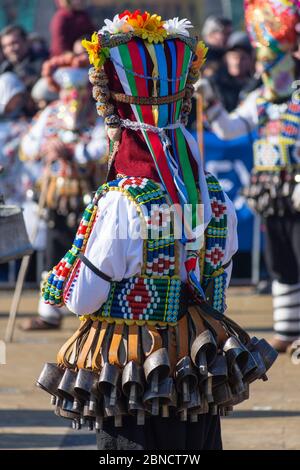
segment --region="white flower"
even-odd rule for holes
[[[193,28],[193,26],[190,21],[185,18],[180,20],[179,20],[178,16],[174,18],[166,21],[165,22],[163,26],[169,34],[180,34],[185,36],[189,36],[189,32],[188,30],[189,28]]]
[[[125,33],[133,30],[133,27],[127,23],[128,17],[129,16],[126,16],[120,19],[118,14],[116,15],[115,15],[112,21],[108,19],[105,19],[104,22],[106,26],[104,26],[100,29],[99,33],[109,32],[111,34],[121,33]]]

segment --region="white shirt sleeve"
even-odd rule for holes
[[[97,119],[96,124],[92,132],[90,141],[87,143],[80,142],[76,145],[74,153],[74,157],[76,161],[79,165],[84,165],[91,161],[99,161],[103,160],[106,155],[107,143],[107,138],[103,121],[102,119]]]
[[[50,106],[41,112],[34,121],[27,132],[22,139],[20,146],[21,159],[26,160],[35,160],[40,157],[41,147],[43,143],[46,124],[50,113]]]
[[[99,202],[97,217],[86,247],[85,255],[92,264],[114,281],[118,281],[141,273],[143,258],[143,240],[139,238],[133,238],[126,235],[138,229],[140,222],[139,216],[133,203],[118,191],[111,191],[104,195]],[[75,278],[71,286],[66,286],[67,293],[65,298],[65,302],[69,310],[79,315],[90,314],[98,310],[107,299],[111,284],[99,277],[84,264],[79,262],[76,269]]]
[[[254,92],[250,93],[243,103],[233,112],[230,114],[225,110],[221,104],[217,104],[208,110],[207,113],[208,118],[211,122],[211,129],[220,139],[229,140],[240,137],[250,132],[256,128],[258,123],[258,118],[256,101],[260,90],[255,90]],[[212,118],[216,114],[216,119]]]
[[[224,259],[223,260],[223,265],[227,264],[232,259],[233,255],[237,252],[238,248],[237,220],[237,217],[234,205],[225,192],[225,199],[227,207],[227,220],[228,234],[225,247]],[[232,260],[229,266],[224,270],[227,274],[227,288],[230,282],[232,270]]]

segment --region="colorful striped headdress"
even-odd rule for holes
[[[94,66],[90,71],[90,80],[94,86],[93,94],[97,104],[97,111],[105,118],[111,147],[111,167],[115,173],[124,173],[129,176],[149,177],[160,181],[169,195],[172,202],[183,209],[186,204],[191,208],[189,229],[192,229],[192,235],[183,235],[182,240],[185,243],[199,237],[197,206],[199,202],[198,190],[200,186],[202,202],[209,201],[197,144],[185,128],[191,108],[191,100],[193,92],[193,83],[198,79],[201,66],[204,62],[207,50],[203,43],[189,36],[189,30],[192,26],[189,20],[175,18],[164,22],[160,16],[138,10],[133,13],[126,11],[114,17],[112,21],[105,19],[105,26],[97,33],[93,34],[91,41],[84,40],[83,44],[89,54],[90,62]],[[204,224],[208,222],[211,214],[210,207],[205,207]]]

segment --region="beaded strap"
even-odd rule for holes
[[[129,104],[142,105],[152,105],[150,106],[158,105],[169,104],[183,99],[186,93],[185,88],[183,90],[175,94],[170,95],[166,96],[157,97],[151,96],[137,96],[127,95],[123,93],[119,93],[111,91],[110,94],[113,99],[118,102]]]
[[[214,176],[207,174],[206,178],[212,211],[212,218],[205,232],[205,247],[203,255],[204,261],[202,265],[202,286],[206,295],[206,299],[213,308],[223,313],[225,309],[225,299],[227,274],[222,267],[225,251],[226,242],[228,233],[227,220],[227,210],[224,193],[218,181]]]

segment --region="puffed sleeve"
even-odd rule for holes
[[[102,197],[99,202],[96,221],[89,238],[85,252],[85,256],[95,267],[114,281],[118,281],[141,273],[143,258],[143,240],[138,236],[140,223],[140,218],[133,203],[118,191],[111,191]],[[68,309],[78,315],[91,314],[98,310],[108,297],[110,287],[110,283],[99,277],[88,267],[79,260],[64,290],[64,300]]]
[[[103,160],[106,155],[107,145],[107,138],[103,121],[102,119],[97,119],[96,124],[91,133],[91,137],[88,143],[80,141],[75,147],[74,153],[74,157],[76,161],[79,165],[84,165],[91,161],[99,161]]]
[[[232,259],[233,255],[237,252],[238,248],[237,220],[236,212],[233,203],[225,193],[225,198],[227,209],[227,220],[228,234],[225,247],[224,259],[223,260],[223,265],[230,263],[225,270],[227,274],[227,288],[230,282],[232,270]]]
[[[221,104],[217,104],[207,110],[207,116],[211,126],[212,131],[216,134],[217,137],[223,140],[228,140],[240,137],[247,134],[257,127],[258,121],[257,106],[256,102],[259,92],[255,90],[254,92],[250,93],[243,103],[233,112],[229,114]]]
[[[41,149],[43,144],[46,127],[48,118],[50,111],[50,107],[48,107],[39,114],[37,115],[32,124],[29,128],[27,132],[22,139],[20,146],[20,158],[23,160],[35,160],[40,157]]]

